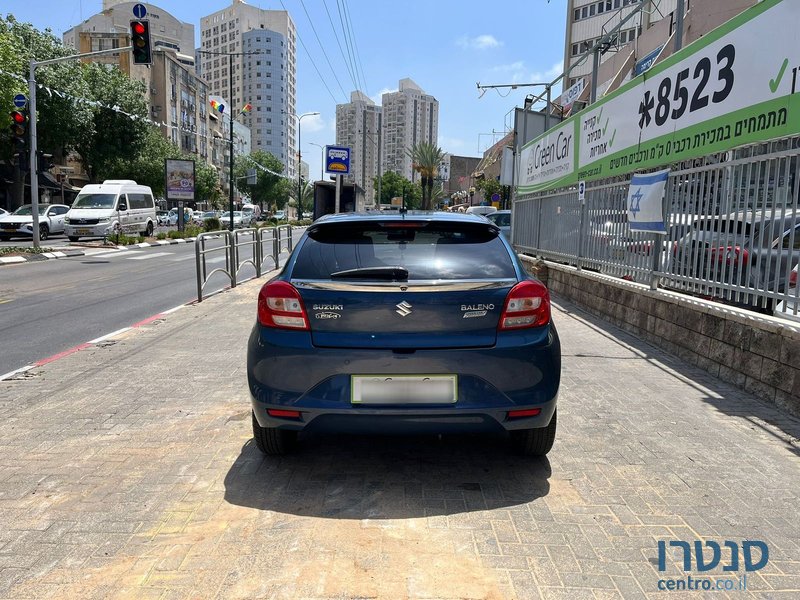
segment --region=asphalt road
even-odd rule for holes
[[[138,322],[159,313],[196,299],[196,284],[194,243],[113,251],[93,249],[91,255],[62,259],[0,266],[0,375],[51,356]],[[220,273],[213,276],[204,290],[204,295],[222,289],[230,282]],[[207,271],[224,265],[223,255],[213,255],[208,258]],[[253,267],[244,266],[238,277],[244,279],[255,274]]]

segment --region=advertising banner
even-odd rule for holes
[[[742,145],[800,133],[800,105],[798,73],[800,66],[800,47],[793,43],[795,24],[800,21],[800,2],[789,0],[764,0],[665,60],[564,123],[573,126],[577,153],[576,171],[555,180],[540,176],[523,179],[524,169],[517,181],[521,193],[577,183],[580,178],[589,181],[660,166],[727,150]],[[531,142],[531,146],[541,143],[541,138]]]
[[[166,185],[166,200],[195,200],[195,165],[194,160],[167,159],[165,161]]]
[[[519,192],[532,191],[543,186],[550,187],[557,187],[564,180],[574,174],[576,168],[574,122],[569,121],[564,124],[551,130],[528,144],[522,150],[520,157],[520,165],[516,179]]]
[[[628,210],[628,223],[631,231],[640,231],[666,233],[663,211],[663,198],[665,186],[671,170],[667,169],[654,173],[632,175],[627,202]]]

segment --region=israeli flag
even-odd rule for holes
[[[663,211],[663,199],[665,186],[671,170],[667,169],[658,172],[645,174],[634,174],[631,180],[628,197],[628,223],[631,231],[642,231],[666,234]]]

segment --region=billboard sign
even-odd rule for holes
[[[334,146],[325,146],[325,172],[330,174],[345,175],[350,173],[350,163],[351,149],[348,147]]]
[[[664,46],[662,45],[653,50],[635,63],[633,71],[633,76],[635,77],[643,73],[653,66],[653,65],[660,54]]]
[[[166,200],[184,200],[195,201],[195,162],[192,160],[170,159],[165,159],[166,187]]]
[[[552,129],[542,136],[534,140],[524,147],[521,153],[517,178],[517,184],[520,192],[533,191],[537,188],[556,186],[575,172],[575,139],[574,124],[571,120],[564,124]]]

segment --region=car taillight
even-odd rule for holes
[[[498,326],[499,330],[510,330],[540,326],[548,324],[550,320],[550,301],[548,289],[541,283],[536,281],[523,281],[514,286],[510,291],[506,299],[504,309]]]
[[[796,267],[791,273],[789,279],[789,286],[793,288],[797,287],[798,275],[798,270]]]
[[[309,330],[308,319],[300,294],[294,286],[284,281],[274,281],[263,286],[260,291],[258,301],[258,319],[260,324],[267,327],[301,330]]]

